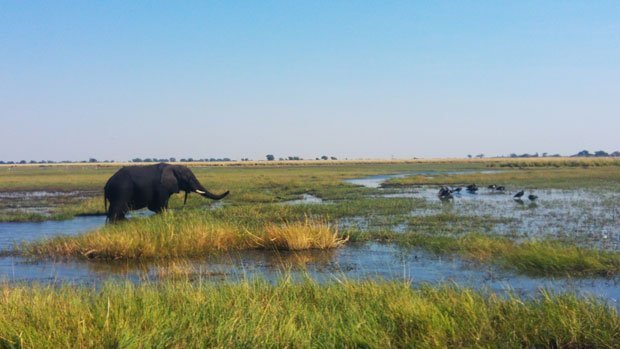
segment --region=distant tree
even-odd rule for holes
[[[94,158],[89,158],[89,162],[91,163],[95,163],[98,161]]]
[[[574,155],[574,156],[581,157],[588,157],[592,155],[588,150],[583,150],[581,151]]]
[[[5,161],[1,161],[0,159],[0,164],[5,164]]]
[[[543,152],[542,155],[542,157],[547,157],[548,155],[548,153],[547,152]]]
[[[610,155],[606,152],[601,150],[594,152],[594,156],[599,157],[606,157]]]
[[[511,153],[510,156],[510,158],[516,158],[519,156],[515,153]]]
[[[142,159],[140,158],[135,158],[131,160],[133,161],[131,162],[137,162],[135,163],[142,162]]]
[[[21,164],[25,164],[28,162],[26,160],[22,160],[18,163]]]
[[[30,163],[31,164],[35,164],[38,162],[34,160],[30,160],[29,164]]]
[[[267,156],[266,154],[266,159],[269,161],[274,161],[275,159],[274,155],[270,154],[268,154]]]
[[[176,162],[176,158],[174,157],[170,157],[169,160],[169,162]]]
[[[615,151],[611,153],[610,156],[615,157],[620,157],[620,151]]]
[[[333,156],[331,156],[330,159],[333,160],[337,160],[337,158]]]
[[[478,158],[484,158],[484,154],[479,154],[475,156]]]
[[[320,159],[324,160],[328,160],[328,156],[324,155],[320,157],[322,158]]]
[[[473,155],[469,154],[466,156],[471,159],[473,157],[471,156]]]

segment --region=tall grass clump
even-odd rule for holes
[[[262,281],[243,281],[239,283],[194,283],[181,281],[152,284],[110,283],[96,289],[76,286],[22,286],[0,285],[0,347],[43,348],[76,347],[168,347],[183,348],[206,347],[329,347],[399,348],[510,347],[613,348],[620,342],[620,319],[616,310],[600,301],[568,294],[544,294],[531,300],[450,286],[411,288],[407,283],[341,280],[337,283],[318,284],[310,280],[293,282],[286,278],[275,284]]]
[[[45,240],[23,244],[17,248],[18,252],[26,256],[47,258],[66,257],[115,260],[132,260],[162,258],[197,257],[220,251],[255,249],[284,249],[288,250],[333,248],[341,246],[346,240],[339,236],[337,229],[323,221],[308,219],[302,222],[264,222],[259,219],[241,224],[233,220],[219,219],[210,214],[200,211],[188,211],[186,212],[169,212],[147,218],[130,220],[119,224],[108,225],[90,232],[75,236],[60,236]]]
[[[333,227],[328,222],[306,219],[305,221],[288,223],[280,224],[282,225],[271,224],[266,227],[266,232],[269,243],[276,249],[289,250],[324,249],[334,248],[342,246],[348,239],[339,236],[337,227]]]
[[[606,251],[579,247],[552,240],[532,241],[519,243],[505,237],[475,233],[464,234],[459,236],[447,235],[433,235],[410,232],[403,234],[393,234],[385,239],[405,245],[422,247],[434,253],[458,255],[464,258],[479,262],[489,262],[520,273],[537,276],[611,276],[620,274],[620,253],[616,251]]]

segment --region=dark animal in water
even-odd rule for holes
[[[447,187],[443,186],[445,187],[441,187],[438,194],[438,197],[442,200],[452,199],[453,198],[451,190]]]
[[[531,194],[529,196],[528,194],[528,199],[531,201],[535,201],[538,197],[537,195]]]
[[[489,184],[488,189],[493,190],[495,190],[497,186],[494,184],[491,185],[490,186]]]
[[[505,186],[498,186],[494,189],[497,191],[504,192],[506,190]]]
[[[184,204],[190,192],[195,192],[204,197],[216,200],[222,199],[228,195],[229,191],[217,195],[210,192],[201,185],[190,169],[185,166],[161,163],[148,166],[127,166],[120,169],[108,180],[104,188],[104,203],[110,202],[109,210],[106,206],[108,221],[113,222],[125,219],[125,215],[128,211],[140,209],[146,207],[150,210],[157,213],[167,209],[170,196],[181,191],[185,192]]]
[[[520,191],[513,196],[514,198],[518,198],[519,199],[524,195],[524,191],[522,191],[524,190]]]
[[[479,189],[477,185],[475,184],[471,184],[466,187],[466,190],[471,193],[476,193],[478,190]]]
[[[458,187],[451,189],[451,193],[460,193],[462,189],[461,187]]]

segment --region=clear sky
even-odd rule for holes
[[[620,1],[181,1],[34,1],[0,0],[0,160],[79,160],[88,158],[126,160],[135,157],[222,157],[263,159],[266,154],[312,158],[325,154],[343,158],[448,157],[482,153],[490,155],[529,152],[573,154],[580,150],[620,150]]]

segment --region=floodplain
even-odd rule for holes
[[[192,194],[184,206],[182,195],[172,196],[170,210],[156,216],[147,211],[134,211],[127,222],[105,225],[102,187],[120,165],[24,166],[0,167],[0,275],[3,295],[0,335],[2,346],[37,347],[44,339],[36,328],[48,323],[51,343],[69,343],[68,332],[84,346],[94,345],[78,332],[86,330],[111,340],[110,346],[165,342],[173,346],[192,345],[192,334],[208,329],[210,345],[323,346],[344,342],[347,346],[402,347],[417,343],[421,347],[514,345],[519,346],[612,347],[620,341],[618,311],[620,302],[620,162],[613,159],[559,159],[529,160],[493,159],[489,160],[263,162],[231,165],[191,164],[191,169],[207,188],[215,192],[230,190],[230,196],[216,203]],[[174,292],[187,307],[207,306],[210,311],[184,314],[175,322],[155,314],[176,310]],[[463,188],[448,200],[439,200],[437,193],[442,186]],[[42,299],[53,300],[65,311],[53,314]],[[328,329],[321,327],[325,307],[335,324]],[[138,304],[150,304],[153,315],[132,311]],[[228,320],[240,324],[238,335],[226,332]],[[565,311],[572,315],[570,323],[556,321]],[[263,317],[243,316],[258,309],[264,309]],[[475,183],[480,188],[474,193],[467,192],[465,186]],[[520,201],[512,197],[521,189],[527,194]],[[186,326],[180,326],[195,317],[205,319]],[[162,321],[145,319],[135,322],[138,317],[156,317]],[[501,191],[490,189],[491,185],[506,187]],[[242,295],[234,305],[229,305],[238,294]]]

